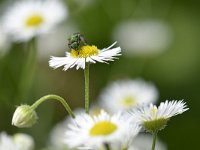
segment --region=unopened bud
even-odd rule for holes
[[[30,127],[35,124],[38,118],[36,113],[34,109],[30,108],[32,107],[28,105],[20,105],[22,106],[18,106],[14,113],[12,120],[12,125],[19,127],[19,128]]]

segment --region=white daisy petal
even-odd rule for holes
[[[69,58],[65,57],[56,57],[52,56],[50,59],[49,64],[51,67],[55,69],[61,66],[66,65],[66,62],[70,61],[69,60]]]
[[[116,40],[113,44],[108,47],[101,50],[103,52],[111,48],[118,43],[117,42]]]

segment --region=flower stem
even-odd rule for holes
[[[85,66],[84,74],[85,78],[85,112],[88,113],[89,113],[89,63],[86,63]]]
[[[75,118],[75,116],[71,109],[65,100],[61,97],[57,95],[54,95],[50,94],[52,95],[47,95],[42,97],[35,102],[31,107],[33,110],[37,108],[41,103],[47,100],[52,99],[56,100],[62,103],[66,110],[72,118]]]
[[[25,99],[27,97],[27,93],[31,92],[29,91],[31,87],[32,82],[35,74],[36,66],[36,59],[37,53],[36,42],[36,38],[33,38],[32,40],[27,43],[27,47],[28,49],[24,50],[27,52],[27,56],[26,61],[23,67],[21,75],[19,81],[19,87],[20,99]]]
[[[155,150],[156,141],[157,135],[157,131],[155,131],[152,133],[153,137],[152,146],[152,150]]]
[[[110,150],[110,145],[107,143],[103,144],[105,145],[105,149],[108,150]]]

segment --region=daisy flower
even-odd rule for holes
[[[111,116],[104,111],[102,110],[100,114],[97,116],[91,116],[85,113],[80,115],[76,116],[74,123],[69,124],[68,129],[66,132],[66,136],[65,141],[70,147],[78,147],[83,146],[89,147],[94,149],[98,148],[103,147],[107,144],[112,144],[113,142],[120,141],[123,139],[129,129],[129,133],[135,136],[139,132],[139,128],[135,126],[134,125],[134,129],[130,127],[130,122],[124,114],[120,113]]]
[[[123,136],[122,134],[122,137],[119,142],[121,148],[119,149],[122,150],[120,149],[124,150],[128,150],[129,148],[132,144],[134,140],[137,136],[139,132],[141,129],[140,125],[139,127],[138,124],[131,122],[128,126],[128,127],[125,132]],[[131,119],[129,118],[125,119],[127,120]],[[138,132],[135,132],[136,131]]]
[[[137,106],[137,105],[153,103],[158,99],[158,92],[156,88],[153,84],[140,79],[135,79],[137,80],[123,80],[114,82],[104,89],[100,96],[99,101],[101,106],[110,112],[114,113],[115,112],[129,109]]]
[[[52,56],[50,59],[49,64],[49,66],[55,69],[59,67],[64,66],[63,70],[65,70],[65,71],[76,66],[77,71],[80,68],[85,69],[85,63],[97,63],[95,62],[107,63],[107,61],[113,61],[116,57],[121,55],[121,48],[119,47],[113,48],[113,46],[118,42],[115,42],[110,46],[101,50],[96,47],[97,46],[91,45],[86,45],[82,46],[77,50],[73,49],[72,48],[70,52],[66,52],[66,57],[56,57]]]
[[[67,147],[69,147],[64,140],[65,139],[65,135],[63,134],[67,129],[68,124],[69,124],[73,123],[73,119],[69,116],[67,117],[61,122],[56,125],[52,130],[50,134],[49,147],[50,149],[63,150],[70,149]],[[98,106],[92,106],[90,109],[90,115],[95,116],[93,115],[98,115],[100,112],[99,108],[96,107]],[[74,111],[75,115],[76,116],[81,114],[84,113],[84,109],[80,108],[76,108]],[[88,147],[83,147],[86,148]]]
[[[33,150],[34,148],[34,142],[31,136],[30,136],[26,134],[18,133],[12,136],[8,135],[4,132],[3,132],[1,133],[0,134],[0,150]]]
[[[72,119],[69,117],[68,116],[65,120],[57,124],[52,130],[50,134],[50,136],[49,145],[48,145],[50,149],[62,150],[69,149],[67,144],[64,142],[65,136],[63,133],[65,133],[66,128],[67,130],[67,126],[71,121],[72,123]]]
[[[167,100],[167,101],[161,103],[159,107],[156,106],[152,104],[148,105],[150,106],[145,106],[138,109],[134,109],[130,111],[131,115],[133,116],[133,120],[140,124],[144,127],[146,131],[152,132],[156,132],[164,128],[171,117],[181,114],[189,109],[186,104],[183,100],[177,101],[176,100],[170,101]]]
[[[33,138],[29,135],[22,133],[16,133],[18,134],[14,134],[12,137],[12,138],[14,142],[19,148],[19,150],[33,150],[34,148],[34,142]]]
[[[124,47],[124,54],[127,56],[135,56],[148,55],[152,55],[159,54],[165,51],[170,45],[172,41],[172,33],[171,29],[168,24],[162,21],[158,20],[148,20],[134,21],[130,20],[130,21],[123,22],[118,25],[117,26],[114,30],[113,33],[113,38],[118,40],[120,44]]]
[[[64,139],[65,139],[65,134],[64,134],[67,129],[68,124],[69,124],[73,123],[73,119],[69,116],[67,116],[64,120],[60,122],[55,126],[54,127],[51,132],[50,135],[49,143],[50,147],[49,147],[50,149],[63,150],[69,149],[69,147],[67,143],[66,143]],[[74,112],[75,116],[79,115],[83,113],[84,113],[84,109],[80,108],[77,108]]]
[[[15,145],[10,136],[9,137],[6,133],[2,132],[4,133],[0,133],[0,150],[7,150],[5,149],[13,150],[17,149],[16,145]]]
[[[67,10],[62,3],[58,0],[46,0],[44,1],[40,0],[34,1],[36,0],[23,0],[17,2],[11,6],[9,7],[4,16],[3,22],[5,29],[5,31],[9,33],[13,38],[14,41],[27,41],[36,36],[45,33],[47,33],[54,27],[59,23],[64,20],[67,14]]]

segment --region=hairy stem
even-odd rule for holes
[[[84,74],[85,78],[85,112],[88,113],[89,113],[89,63],[86,63],[85,66]]]
[[[51,100],[56,100],[62,103],[62,104],[65,108],[66,110],[72,118],[75,118],[75,116],[73,112],[65,100],[61,97],[57,95],[49,94],[51,95],[47,95],[42,97],[35,102],[31,107],[32,109],[36,109],[41,103],[47,100],[53,99]]]
[[[155,150],[156,141],[157,135],[157,131],[154,131],[153,134],[152,149],[153,150]]]

